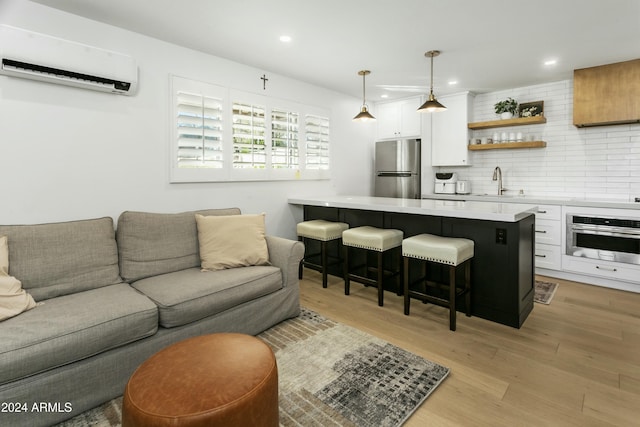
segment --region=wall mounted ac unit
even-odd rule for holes
[[[66,40],[5,25],[0,25],[0,74],[112,93],[127,95],[133,95],[137,89],[138,71],[135,60],[130,56]]]

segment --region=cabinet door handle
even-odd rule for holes
[[[546,210],[538,210],[537,213],[544,214],[548,213],[547,212]]]
[[[535,230],[536,233],[540,233],[544,234],[548,232],[545,230]]]
[[[542,258],[546,258],[546,255],[543,255],[535,254],[536,257]]]
[[[596,268],[601,270],[613,272],[616,272],[617,270],[616,268],[612,268],[606,267],[596,266]]]

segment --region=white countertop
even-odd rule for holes
[[[509,195],[471,194],[466,195],[460,194],[424,194],[422,199],[439,200],[462,201],[479,201],[508,203],[542,205],[556,205],[607,208],[631,209],[640,210],[640,203],[628,202],[617,200],[601,200],[559,196],[555,197],[549,196],[530,196],[526,195],[522,196],[518,195],[514,196]]]
[[[430,199],[407,199],[363,196],[320,196],[316,197],[301,196],[288,198],[288,204],[343,208],[426,215],[459,218],[509,222],[516,222],[536,212],[538,207],[530,204],[504,203],[498,203],[491,201],[434,200]]]

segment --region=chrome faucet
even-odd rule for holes
[[[504,192],[507,189],[503,188],[502,177],[502,172],[499,166],[496,166],[496,167],[493,172],[493,175],[492,180],[494,181],[498,181],[498,195],[502,196]]]

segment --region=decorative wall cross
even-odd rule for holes
[[[266,78],[266,74],[263,74],[263,76],[259,78],[262,80],[263,80],[263,90],[266,90],[266,82],[270,79]]]

